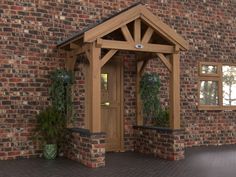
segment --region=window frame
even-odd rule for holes
[[[223,76],[222,67],[225,66],[236,66],[236,64],[219,63],[215,62],[199,62],[198,69],[199,67],[198,74],[198,109],[201,110],[236,110],[236,105],[234,106],[224,106],[223,103]],[[201,105],[200,102],[200,95],[201,81],[218,81],[218,105]],[[210,65],[217,66],[217,73],[215,74],[208,74],[202,73],[202,66],[204,65]]]

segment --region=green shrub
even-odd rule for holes
[[[44,110],[40,112],[37,116],[37,129],[36,127],[37,132],[46,144],[57,144],[60,140],[63,135],[63,133],[65,129],[66,121],[65,122],[65,117],[61,116],[61,114],[53,107],[49,107]]]
[[[67,112],[72,110],[71,88],[71,86],[74,79],[72,73],[62,69],[59,69],[52,72],[50,77],[52,81],[51,87],[50,87],[49,91],[51,98],[52,104],[59,112],[65,116],[66,116]]]
[[[169,111],[161,109],[160,110],[158,116],[156,119],[156,126],[161,127],[168,127],[170,126]]]
[[[143,113],[144,118],[150,118],[152,119],[157,117],[159,113],[160,109],[159,93],[160,81],[158,74],[154,73],[144,73],[141,79],[140,84],[140,93],[142,101]]]

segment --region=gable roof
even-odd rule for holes
[[[167,39],[176,45],[179,45],[181,50],[187,50],[188,48],[188,42],[185,40],[178,34],[166,24],[164,23],[157,17],[153,14],[141,3],[138,3],[131,6],[110,17],[92,26],[91,26],[84,30],[73,35],[65,40],[58,43],[57,47],[61,47],[79,39],[83,38],[83,42],[92,42],[102,37],[131,22],[139,18],[140,18],[151,27],[165,38]]]

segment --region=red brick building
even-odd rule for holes
[[[115,14],[136,3],[136,1],[75,1],[71,0],[39,1],[18,1],[2,0],[0,4],[0,89],[0,159],[12,159],[20,157],[28,157],[37,155],[41,152],[39,146],[35,142],[32,137],[36,121],[35,115],[49,104],[48,88],[50,84],[48,76],[50,72],[57,68],[64,68],[67,59],[65,53],[57,47],[59,42],[69,37],[76,32],[83,30]],[[178,0],[172,1],[164,0],[156,1],[148,0],[142,2],[146,7],[150,11],[188,42],[189,50],[180,52],[180,126],[184,130],[178,138],[185,147],[204,145],[213,145],[236,144],[236,138],[235,100],[233,90],[231,96],[223,91],[230,89],[225,84],[223,79],[226,74],[227,67],[234,70],[236,51],[236,4],[234,0],[184,1]],[[121,136],[123,137],[122,150],[137,150],[144,151],[142,143],[152,147],[155,138],[145,142],[140,135],[139,128],[132,128],[137,124],[136,117],[136,53],[123,51],[116,54],[123,60],[122,74],[123,72],[123,102],[122,127]],[[85,59],[81,58],[76,60],[75,69],[76,80],[74,86],[74,106],[76,121],[73,127],[78,128],[86,128],[85,115],[85,75]],[[170,77],[164,64],[158,59],[150,59],[145,70],[159,73],[161,81],[161,102],[164,106],[169,107],[169,86]],[[84,129],[82,133],[72,135],[76,140],[84,138],[96,144],[104,144],[105,134],[94,134]],[[174,138],[176,133],[171,130],[140,130],[148,135],[155,133],[157,138],[162,136],[163,131],[172,132]],[[207,83],[214,92],[208,95],[202,89]],[[100,154],[104,154],[103,148],[99,147]],[[154,153],[151,148],[146,151]],[[93,164],[86,164],[90,166],[97,166]],[[210,102],[205,101],[207,96]],[[163,152],[154,152],[159,155]],[[231,86],[234,90],[235,83]],[[232,71],[231,75],[236,74]]]

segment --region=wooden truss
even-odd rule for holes
[[[77,56],[80,54],[85,53],[89,61],[88,81],[87,89],[86,87],[87,111],[86,118],[88,123],[87,128],[94,132],[101,132],[101,109],[100,105],[101,101],[100,75],[102,66],[108,62],[119,50],[133,51],[147,53],[154,53],[165,65],[168,69],[171,75],[170,86],[170,108],[171,128],[176,129],[180,128],[180,54],[180,50],[188,50],[188,43],[172,29],[155,16],[144,6],[140,4],[110,19],[79,35],[64,42],[57,47],[67,50],[68,56],[66,63],[67,69],[73,71]],[[141,75],[147,63],[148,59],[139,57],[137,61],[137,125],[143,125],[143,119],[141,115],[141,111],[139,90],[139,83]],[[102,49],[106,49],[107,53],[102,56],[101,51]],[[171,56],[169,59],[166,55]]]

